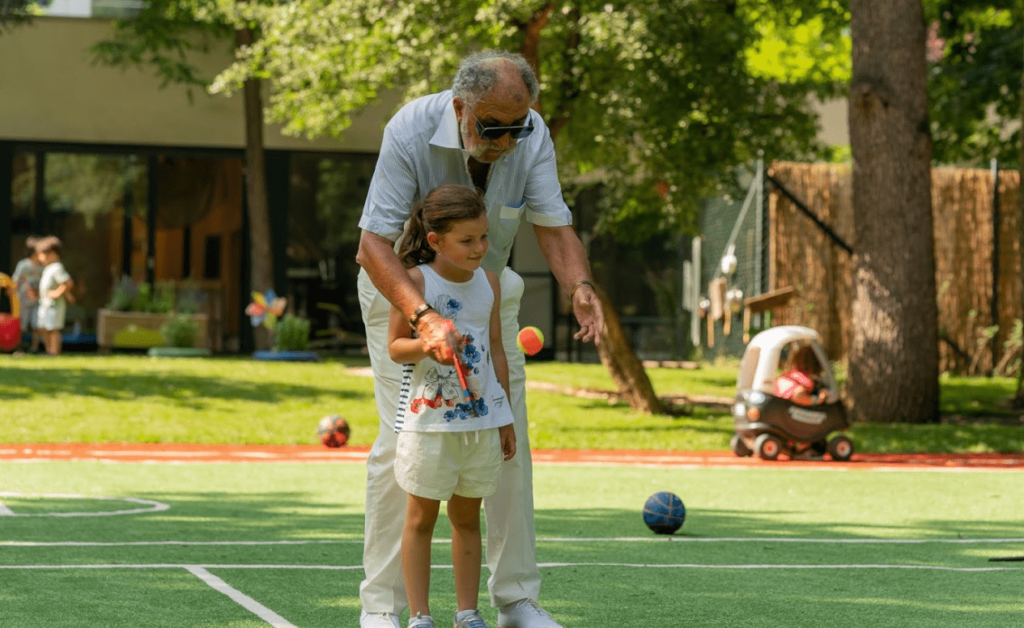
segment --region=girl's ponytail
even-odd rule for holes
[[[418,265],[428,263],[434,259],[435,253],[428,243],[427,236],[429,232],[424,217],[425,201],[420,201],[414,205],[404,233],[399,244],[398,257],[406,268],[412,268]]]

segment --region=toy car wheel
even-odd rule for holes
[[[752,450],[750,449],[739,435],[733,435],[730,441],[730,446],[735,455],[739,457],[747,457],[752,455]]]
[[[828,450],[833,460],[840,461],[847,461],[853,456],[854,448],[852,441],[848,437],[840,435],[835,437],[828,442]]]
[[[765,433],[758,436],[755,442],[755,449],[758,456],[764,460],[770,461],[775,460],[781,452],[783,447],[781,440],[772,434]]]

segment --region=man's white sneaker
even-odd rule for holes
[[[360,628],[401,628],[398,615],[386,613],[369,613],[362,611],[360,619]]]
[[[553,620],[549,614],[541,608],[537,602],[531,599],[524,599],[504,606],[499,610],[498,621],[498,628],[562,628],[562,626]]]

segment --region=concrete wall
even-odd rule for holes
[[[193,88],[193,103],[182,85],[169,85],[162,90],[155,73],[147,68],[123,70],[94,64],[89,47],[113,34],[110,20],[40,17],[30,25],[0,35],[0,140],[241,148],[244,144],[243,108],[240,97],[211,96]],[[364,152],[376,152],[379,148],[384,120],[394,107],[394,102],[368,109],[347,131],[343,142],[331,139],[312,141],[283,136],[277,127],[268,126],[265,137],[268,148]],[[210,54],[197,58],[195,64],[210,78],[231,62],[230,43],[216,41]]]

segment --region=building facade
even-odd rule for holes
[[[51,14],[0,36],[0,196],[0,272],[10,273],[24,254],[26,236],[56,234],[65,244],[63,261],[76,282],[77,303],[69,309],[67,326],[86,334],[95,331],[98,311],[108,303],[116,286],[127,277],[136,283],[198,286],[217,332],[216,347],[226,351],[247,349],[252,338],[243,311],[249,300],[249,246],[243,177],[244,123],[241,97],[212,96],[180,85],[161,86],[159,78],[147,68],[123,70],[95,63],[89,47],[112,36],[111,20],[90,17],[89,3],[50,5]],[[358,114],[342,140],[313,141],[285,136],[272,124],[265,131],[268,192],[275,264],[275,291],[289,297],[291,310],[312,320],[316,339],[357,339],[362,330],[355,286],[358,220],[380,146],[384,121],[399,103],[397,97]],[[525,229],[514,258],[521,260],[528,284],[527,324],[551,325],[552,280],[543,261],[530,267],[532,234]],[[232,61],[228,42],[191,62],[210,78]]]

